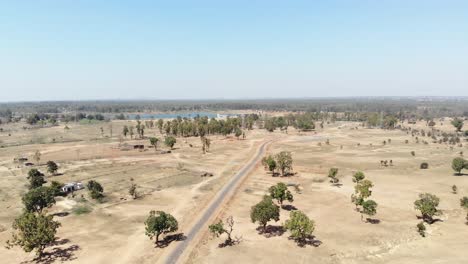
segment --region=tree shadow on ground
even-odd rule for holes
[[[164,238],[164,239],[157,242],[156,245],[157,248],[164,248],[168,246],[171,242],[176,241],[184,241],[187,237],[183,234],[185,233],[176,233],[178,234],[169,235]]]
[[[301,239],[296,239],[292,237],[288,237],[289,240],[294,240],[300,248],[301,247],[306,247],[307,245],[311,246],[318,247],[322,244],[322,241],[318,240],[315,236],[311,235]]]
[[[283,227],[284,226],[277,226],[267,225],[264,231],[263,227],[259,227],[256,229],[259,233],[267,238],[279,236],[281,236],[284,234],[285,230]]]
[[[218,244],[219,249],[220,248],[223,248],[229,246],[233,246],[238,244],[243,240],[242,237],[235,237],[235,238],[231,240],[227,240],[227,239],[222,243]]]
[[[69,215],[71,213],[67,212],[58,212],[51,215],[54,215],[52,216],[64,217]]]
[[[438,222],[444,222],[443,220],[438,218],[428,219],[421,216],[417,216],[417,219],[421,219],[428,224],[430,224],[430,225],[435,223]]]
[[[454,173],[453,175],[458,177],[463,176],[468,176],[468,173]]]
[[[381,220],[377,219],[370,218],[366,218],[366,222],[372,224],[380,224]]]
[[[289,205],[283,205],[282,208],[283,209],[287,211],[291,211],[296,210],[298,209],[293,205],[287,204]]]
[[[344,185],[341,183],[332,183],[332,186],[339,188],[342,188],[340,187]]]
[[[64,262],[78,259],[74,256],[74,252],[80,250],[80,247],[75,244],[63,248],[59,247],[55,247],[46,251],[39,257],[37,257],[31,261],[22,263],[30,263],[49,264],[57,262]],[[61,240],[57,240],[50,246],[61,246],[66,244],[70,242],[70,239],[63,239]]]

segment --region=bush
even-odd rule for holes
[[[424,162],[420,164],[420,169],[428,169],[428,165],[429,166],[427,162]]]
[[[425,235],[426,228],[424,224],[424,222],[421,222],[417,224],[417,229],[419,234],[423,237],[425,237],[426,233]]]

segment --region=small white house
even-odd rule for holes
[[[67,193],[82,189],[84,189],[84,185],[80,182],[70,182],[72,183],[67,183],[61,188],[62,192]]]

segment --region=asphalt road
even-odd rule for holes
[[[259,160],[263,157],[265,151],[265,147],[270,142],[264,142],[259,148],[257,152],[253,158],[240,170],[235,174],[227,184],[223,187],[205,210],[205,211],[201,217],[195,224],[186,234],[186,239],[180,242],[168,256],[165,263],[170,264],[175,264],[183,253],[185,249],[189,246],[199,232],[208,225],[208,221],[218,209],[226,198],[231,198],[233,192],[236,188],[242,179],[248,175],[255,166]]]

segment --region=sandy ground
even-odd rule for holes
[[[235,218],[235,235],[241,238],[240,244],[231,247],[219,248],[222,238],[211,238],[207,233],[203,242],[187,261],[191,263],[466,263],[468,258],[466,250],[468,243],[467,234],[468,226],[464,224],[466,213],[459,207],[459,198],[468,195],[468,176],[454,176],[450,165],[453,158],[459,156],[459,151],[467,150],[466,146],[451,150],[447,145],[415,143],[414,138],[401,131],[385,131],[378,129],[365,129],[351,130],[352,124],[337,124],[329,126],[317,133],[324,139],[320,139],[307,135],[292,135],[270,147],[270,154],[285,150],[293,152],[295,176],[287,177],[273,177],[261,168],[251,175],[235,198],[225,209],[221,218],[231,215]],[[267,237],[258,233],[256,224],[251,223],[249,215],[251,206],[260,201],[268,187],[278,182],[295,183],[303,187],[299,194],[293,191],[296,200],[290,204],[308,215],[316,223],[315,238],[320,245],[316,247],[309,245],[300,248],[289,237],[288,233],[278,233]],[[350,196],[353,192],[352,173],[361,169],[375,185],[372,197],[379,205],[376,217],[381,223],[373,224],[362,222],[350,201]],[[413,202],[421,192],[429,192],[441,197],[440,209],[444,212],[439,221],[428,227],[428,237],[422,238],[416,231],[417,213],[413,208]],[[339,167],[339,176],[343,185],[339,187],[331,186],[326,177],[329,167]],[[281,210],[280,221],[269,224],[280,227],[289,216],[289,211]],[[394,167],[380,167],[380,160],[393,160]],[[420,162],[429,162],[429,170],[419,169]],[[458,186],[458,194],[453,194],[450,187],[454,184]],[[392,143],[383,145],[383,141],[390,138]],[[425,128],[424,124],[417,123],[414,127]],[[417,152],[414,157],[410,154],[411,150]],[[325,144],[326,139],[330,139],[330,145]],[[409,144],[404,143],[405,139],[410,140]],[[447,130],[454,129],[446,125]],[[322,146],[317,145],[321,140]]]
[[[235,220],[235,235],[241,237],[241,243],[232,247],[218,248],[223,238],[213,239],[207,234],[185,262],[196,263],[466,263],[468,240],[466,236],[468,228],[464,223],[465,212],[459,207],[459,198],[468,195],[468,176],[454,176],[450,166],[451,161],[461,150],[468,154],[466,145],[452,149],[444,144],[421,144],[403,131],[355,128],[359,124],[341,123],[330,124],[315,132],[299,133],[290,128],[289,134],[256,130],[248,132],[246,141],[214,136],[210,153],[202,155],[199,138],[179,138],[172,154],[157,154],[152,148],[142,152],[136,150],[120,151],[117,135],[129,121],[112,122],[113,137],[110,139],[110,123],[85,124],[69,124],[70,130],[65,130],[63,126],[30,130],[25,130],[18,126],[5,129],[0,135],[0,165],[0,209],[0,245],[10,238],[12,220],[22,212],[21,195],[27,191],[26,173],[29,169],[14,163],[13,158],[20,156],[31,157],[36,149],[42,152],[40,165],[51,159],[59,163],[59,176],[48,176],[47,181],[56,180],[63,182],[97,180],[103,184],[106,196],[105,203],[97,203],[89,199],[85,190],[77,192],[75,197],[59,198],[57,204],[50,209],[49,213],[60,213],[55,218],[63,224],[58,233],[59,243],[45,251],[59,253],[51,261],[73,263],[155,263],[175,245],[176,241],[166,248],[158,248],[145,236],[143,223],[150,210],[163,210],[171,213],[179,220],[180,232],[184,232],[220,188],[253,154],[260,143],[267,138],[279,138],[268,150],[272,154],[285,149],[293,153],[295,175],[290,177],[272,177],[259,166],[242,185],[233,199],[225,207],[220,217],[233,216]],[[259,201],[269,187],[277,182],[296,183],[301,185],[301,193],[294,192],[295,200],[292,205],[303,211],[316,222],[315,236],[320,246],[299,247],[288,238],[288,233],[265,237],[257,232],[249,217],[250,207]],[[377,217],[379,224],[364,223],[349,200],[353,191],[352,172],[362,170],[375,185],[372,198],[379,203]],[[428,227],[428,236],[424,239],[417,234],[415,226],[419,221],[412,204],[420,192],[432,192],[441,198],[442,220]],[[34,254],[27,254],[18,248],[10,250],[0,247],[1,263],[16,263],[32,261]],[[329,167],[338,167],[342,187],[331,186],[326,177]],[[142,199],[132,200],[127,193],[132,177],[143,195]],[[91,207],[93,212],[80,215],[73,213],[74,208],[84,205]],[[282,209],[280,222],[271,222],[271,226],[279,226],[288,218],[289,212]],[[436,127],[445,131],[454,131],[446,119],[441,126],[439,121]],[[381,168],[380,160],[392,159],[394,166]],[[146,135],[162,137],[157,130],[146,130]],[[423,121],[414,125],[404,125],[429,130]],[[419,170],[420,162],[429,162],[429,170]],[[127,144],[148,143],[144,141],[125,139]],[[201,172],[212,172],[214,177],[200,177]],[[458,185],[458,194],[451,194],[452,184]],[[392,139],[390,144],[381,144],[386,139]],[[100,131],[100,127],[105,129],[104,137]],[[330,139],[330,145],[325,144],[326,139]],[[417,152],[413,158],[411,151]]]

